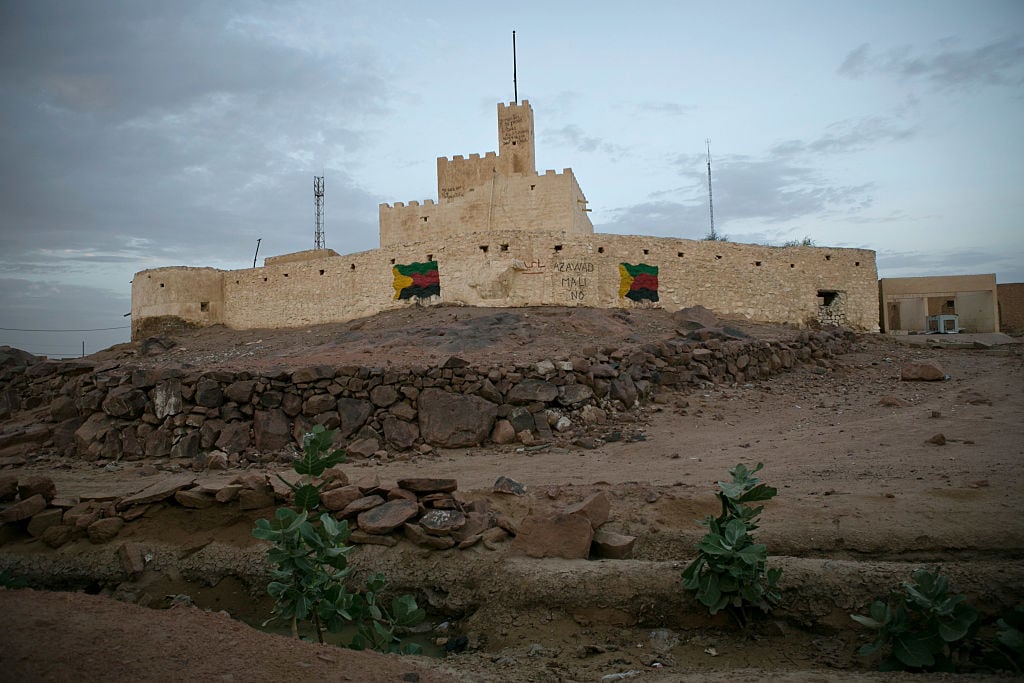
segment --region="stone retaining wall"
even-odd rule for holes
[[[277,454],[287,457],[316,423],[337,430],[336,443],[354,457],[499,443],[548,441],[560,434],[579,437],[617,411],[626,410],[660,392],[708,383],[731,384],[765,378],[803,362],[820,362],[847,350],[853,334],[841,331],[803,331],[787,342],[731,338],[719,330],[705,328],[681,337],[633,349],[583,349],[581,354],[537,362],[473,367],[453,356],[443,366],[397,369],[360,366],[322,366],[254,373],[244,371],[175,369],[153,370],[115,362],[96,364],[86,361],[40,361],[20,352],[0,354],[0,421],[21,411],[45,409],[46,418],[33,425],[0,429],[0,459],[42,451],[91,461],[169,457],[189,460],[195,469],[264,460]]]

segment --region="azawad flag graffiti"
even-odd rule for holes
[[[658,287],[658,267],[645,264],[636,264],[620,263],[619,267],[621,279],[620,281],[619,296],[627,298],[637,302],[644,301],[659,302]]]
[[[423,298],[440,295],[440,288],[437,261],[421,262],[393,265],[395,299]]]

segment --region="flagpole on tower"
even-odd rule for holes
[[[512,33],[513,57],[513,73],[514,95],[514,102],[518,103],[517,78],[516,49],[516,33],[514,29]]]

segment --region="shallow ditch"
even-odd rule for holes
[[[681,588],[679,576],[686,561],[533,559],[512,556],[507,549],[432,552],[404,543],[392,548],[365,546],[354,555],[355,581],[376,570],[387,575],[393,593],[411,593],[427,611],[430,630],[415,636],[431,656],[445,656],[436,640],[466,635],[467,653],[445,657],[445,665],[476,673],[534,670],[555,676],[586,670],[585,679],[620,671],[684,668],[689,671],[714,671],[755,666],[774,671],[836,670],[867,671],[870,665],[855,653],[867,637],[850,617],[909,577],[918,566],[938,566],[956,591],[965,593],[990,625],[1005,606],[1024,603],[1024,560],[1011,560],[928,563],[842,560],[805,557],[772,557],[769,564],[783,568],[783,605],[744,635],[722,615],[712,618]],[[45,553],[29,544],[3,546],[0,566],[37,588],[87,591],[154,608],[183,604],[225,613],[256,627],[271,615],[272,602],[265,595],[266,575],[265,548],[257,543],[244,548],[215,541],[192,547],[139,542],[148,561],[141,576],[128,577],[118,560],[116,544],[96,547],[83,542]],[[288,628],[268,629],[287,635]]]

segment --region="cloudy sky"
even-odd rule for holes
[[[0,4],[0,322],[0,343],[54,356],[90,352],[129,338],[130,280],[138,270],[169,265],[248,268],[261,238],[260,257],[312,248],[314,230],[313,175],[326,175],[326,245],[343,254],[376,248],[378,203],[436,198],[435,158],[497,149],[495,103],[513,100],[511,31],[517,31],[519,96],[535,107],[538,170],[572,167],[592,207],[597,231],[702,238],[708,231],[705,138],[711,138],[716,229],[733,240],[773,244],[809,237],[819,245],[874,248],[881,277],[996,272],[998,282],[1024,282],[1024,4],[1018,0],[860,0],[856,2],[517,2],[510,5],[446,1],[262,2],[7,0]]]

